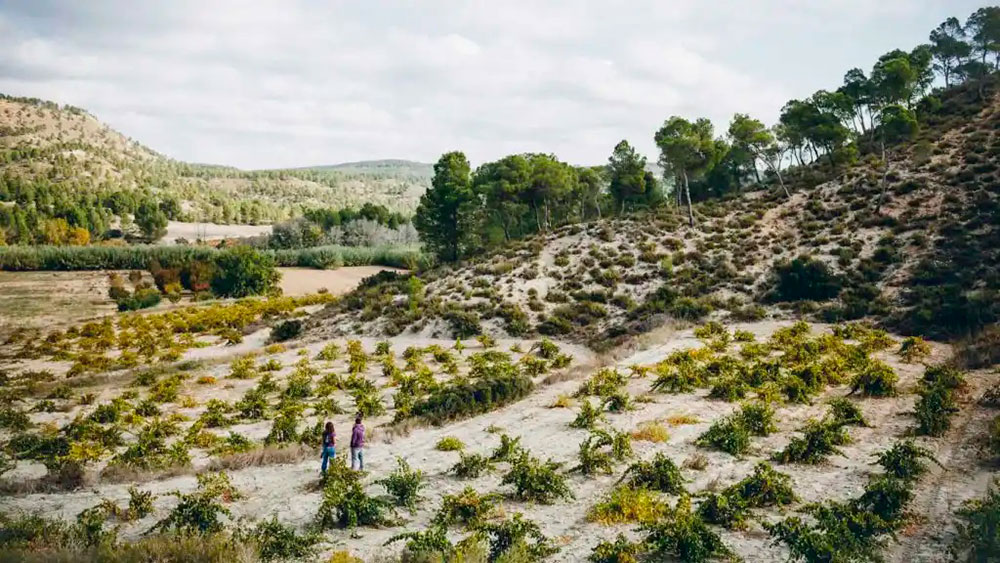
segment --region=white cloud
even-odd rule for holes
[[[0,2],[0,92],[46,98],[87,108],[117,129],[174,158],[255,168],[304,165],[386,157],[432,160],[445,150],[462,149],[476,162],[520,151],[550,151],[573,163],[602,163],[616,142],[626,137],[653,158],[652,133],[668,115],[707,116],[722,130],[733,112],[747,112],[772,121],[786,99],[831,87],[850,66],[867,66],[896,41],[910,47],[947,15],[964,16],[976,7],[964,0],[798,2],[793,0],[722,0],[718,3],[592,0],[528,1],[393,0],[375,3],[259,0],[180,0],[150,4],[125,0]],[[838,34],[851,40],[842,44],[827,39]]]

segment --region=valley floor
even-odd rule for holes
[[[383,545],[396,533],[426,529],[445,494],[456,494],[469,485],[481,493],[497,490],[503,494],[502,512],[508,515],[521,511],[561,548],[551,561],[582,561],[601,539],[613,540],[619,532],[637,540],[636,525],[605,526],[588,520],[587,511],[613,488],[626,464],[618,464],[613,475],[586,477],[573,472],[567,475],[574,498],[547,505],[516,501],[500,482],[504,467],[477,479],[462,480],[447,473],[460,457],[457,452],[438,452],[434,445],[446,435],[461,439],[467,452],[487,454],[498,445],[501,432],[518,437],[532,456],[564,463],[564,471],[576,465],[577,450],[589,432],[569,427],[579,408],[552,408],[559,398],[573,395],[584,379],[606,364],[627,373],[630,366],[655,364],[675,351],[704,345],[689,329],[664,329],[648,339],[642,347],[614,359],[597,355],[582,347],[559,344],[573,359],[572,366],[547,378],[528,398],[486,414],[440,426],[414,426],[403,432],[388,426],[393,412],[369,421],[365,482],[373,495],[382,489],[371,484],[395,469],[397,455],[425,474],[427,486],[422,492],[423,500],[413,514],[401,509],[403,524],[389,528],[363,528],[324,532],[323,557],[342,549],[369,561],[393,557],[402,544]],[[633,440],[637,458],[649,460],[655,453],[664,453],[680,467],[690,493],[718,491],[750,474],[755,464],[783,448],[809,418],[821,418],[827,409],[825,399],[848,394],[847,386],[832,386],[809,405],[785,404],[777,406],[777,433],[755,438],[749,455],[737,456],[696,446],[694,440],[716,421],[738,408],[738,404],[707,398],[707,390],[673,394],[651,392],[651,377],[630,379],[626,390],[637,400],[633,411],[607,414],[606,428],[629,432],[652,420],[669,426],[669,438],[661,443]],[[919,444],[931,449],[939,462],[916,486],[912,523],[889,545],[889,559],[901,562],[944,561],[953,530],[953,514],[963,501],[983,495],[996,469],[984,461],[977,445],[994,413],[974,403],[985,388],[998,382],[997,373],[970,372],[961,411],[953,420],[952,429],[941,438],[916,438]],[[842,447],[843,454],[818,465],[774,464],[775,469],[790,475],[800,501],[789,508],[754,511],[760,519],[773,522],[809,502],[857,496],[877,467],[872,456],[912,433],[915,387],[925,368],[920,363],[903,363],[895,354],[898,344],[874,356],[892,366],[899,376],[900,395],[887,398],[868,398],[856,401],[873,427],[848,429],[853,442]],[[316,451],[292,463],[230,469],[229,476],[245,498],[229,504],[235,518],[264,519],[276,514],[279,520],[303,529],[311,524],[322,498],[318,489],[319,455]],[[214,377],[217,383],[205,385],[185,384],[184,393],[203,406],[210,398],[234,402],[255,382],[227,379],[229,359],[252,350],[261,352],[265,338],[250,334],[241,345],[228,350],[215,347],[188,352],[200,358],[213,358],[191,375]],[[97,484],[74,492],[3,497],[4,508],[35,511],[69,520],[105,498],[127,504],[129,483]],[[758,521],[752,521],[744,532],[717,528],[725,543],[747,561],[785,561],[789,555],[783,546],[774,546]],[[124,537],[137,538],[177,503],[165,492],[194,490],[197,482],[191,473],[134,484],[157,495],[154,514],[123,527]],[[316,341],[303,346],[257,357],[260,362],[273,358],[290,367],[299,358],[314,358],[329,341]],[[451,348],[453,341],[411,337],[388,339],[396,356],[409,346]],[[223,428],[260,442],[267,434],[272,422],[266,420]],[[764,322],[727,327],[751,332],[762,342],[784,323]],[[65,424],[78,412],[75,408],[67,413],[33,413],[32,422]],[[40,464],[22,462],[7,479],[28,479],[45,473]],[[351,413],[332,417],[343,445],[350,433]],[[120,392],[119,382],[99,389],[98,403],[109,400]],[[951,354],[947,346],[934,344],[928,363],[944,360]],[[377,365],[368,370],[391,406],[391,399]],[[323,371],[346,372],[346,361],[320,362]],[[202,406],[172,410],[194,420],[203,410]],[[533,342],[499,341],[498,350],[517,344],[526,351]],[[208,457],[194,455],[194,471],[208,466]],[[362,346],[371,354],[377,340],[361,337]],[[701,470],[691,468],[691,462],[702,455],[707,462]],[[469,343],[464,356],[482,351],[476,343]],[[290,371],[286,368],[274,375],[280,386]],[[338,463],[345,463],[346,447],[340,445]],[[813,334],[828,331],[829,326],[813,325]],[[321,418],[308,417],[307,428]]]

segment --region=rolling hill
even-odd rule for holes
[[[179,200],[182,209],[181,220],[221,223],[268,223],[286,218],[310,207],[357,207],[366,202],[382,204],[394,211],[411,212],[429,183],[431,165],[397,160],[382,160],[295,169],[246,171],[226,166],[186,163],[168,158],[112,129],[84,110],[33,98],[20,98],[0,95],[0,175],[85,191],[122,189],[137,191],[148,190],[160,196],[172,196]]]

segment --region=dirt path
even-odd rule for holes
[[[909,511],[915,516],[914,523],[900,534],[898,545],[890,548],[891,555],[888,560],[892,563],[911,563],[918,562],[937,563],[951,560],[947,550],[955,535],[955,513],[967,499],[982,497],[996,473],[989,470],[988,462],[974,445],[980,443],[987,434],[989,422],[998,412],[977,405],[975,401],[990,384],[995,385],[1000,377],[996,374],[977,372],[968,375],[969,387],[960,406],[961,410],[952,421],[953,426],[946,435],[934,441],[930,447],[943,467],[931,464],[929,474],[918,483]]]
[[[379,266],[356,266],[354,267],[343,267],[333,270],[321,270],[306,268],[278,268],[282,275],[280,285],[284,295],[297,296],[315,293],[323,288],[335,295],[344,294],[356,288],[362,279],[374,275],[383,270],[400,271],[404,270]]]

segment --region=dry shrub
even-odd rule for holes
[[[691,415],[684,414],[682,415],[672,415],[666,418],[665,422],[671,426],[678,426],[688,424],[695,424],[700,422],[698,418]]]
[[[316,454],[312,448],[302,445],[294,445],[284,447],[274,446],[266,446],[252,450],[248,452],[229,455],[212,460],[206,470],[210,471],[231,470],[237,470],[251,467],[286,464],[296,463]]]
[[[114,483],[133,482],[144,482],[165,479],[176,476],[190,474],[194,472],[193,468],[189,465],[176,465],[154,469],[143,469],[121,464],[112,464],[107,466],[101,472],[100,477],[102,482]]]
[[[648,421],[639,424],[631,434],[632,438],[636,440],[657,443],[666,442],[669,438],[669,433],[664,425],[655,421]]]

